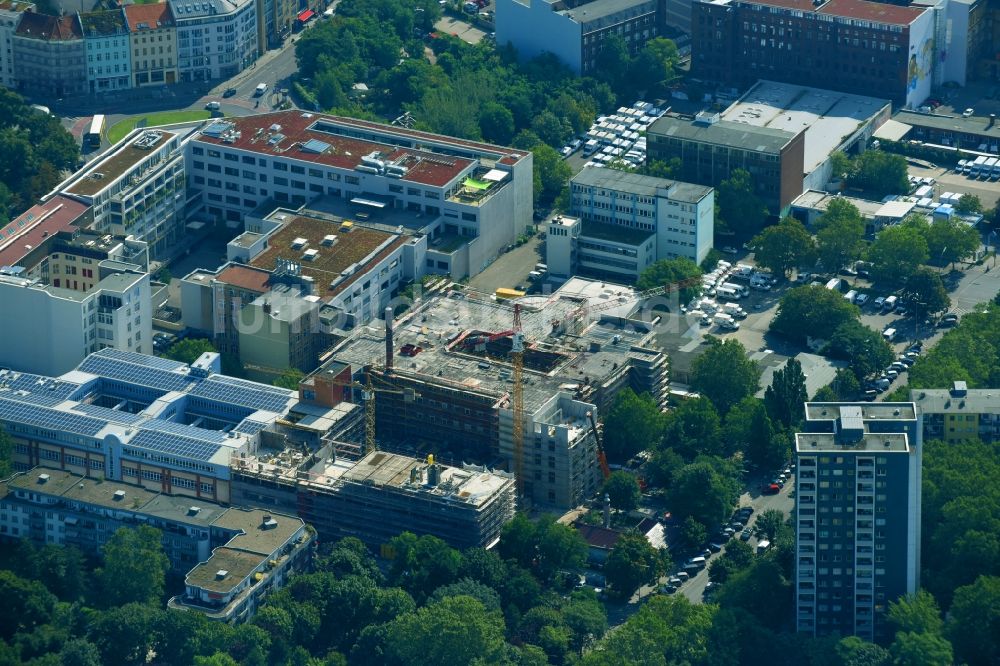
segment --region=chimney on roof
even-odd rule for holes
[[[995,124],[996,120],[996,115],[995,113],[991,113],[989,117],[989,122],[987,126],[987,129],[991,129]]]

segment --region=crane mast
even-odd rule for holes
[[[523,363],[524,345],[524,336],[522,331],[519,304],[514,304],[514,311],[512,345],[510,354],[513,367],[513,421],[512,434],[514,454],[514,469],[518,495],[523,496],[524,492],[523,465],[524,431]]]

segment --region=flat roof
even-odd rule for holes
[[[883,420],[896,421],[911,421],[916,420],[916,408],[912,402],[854,403],[840,403],[806,402],[805,407],[807,421],[818,420],[834,420],[840,417],[840,407],[847,405],[861,407],[863,421]]]
[[[890,100],[837,92],[811,87],[761,80],[721,114],[723,120],[755,127],[763,127],[795,133],[805,130],[804,169],[806,173],[812,172],[865,123],[874,119],[882,110],[891,108]]]
[[[217,593],[226,594],[248,577],[263,561],[262,555],[222,546],[215,549],[209,559],[198,564],[186,574],[185,579],[186,584]]]
[[[925,8],[917,8],[885,4],[880,2],[870,2],[866,0],[828,0],[817,5],[811,0],[712,0],[711,4],[726,4],[755,5],[767,7],[775,7],[853,19],[865,20],[890,25],[908,25],[921,15]]]
[[[666,190],[666,194],[671,200],[696,203],[712,193],[713,188],[694,184],[614,169],[592,169],[582,170],[571,179],[571,183],[586,186],[607,188],[643,196],[656,196]]]
[[[833,433],[795,433],[796,453],[805,454],[827,452],[848,452],[865,453],[888,452],[909,452],[908,436],[903,433],[865,433],[858,441],[845,441]]]
[[[339,224],[314,217],[300,215],[290,220],[269,235],[268,248],[250,261],[250,266],[270,271],[274,270],[276,260],[280,259],[293,261],[301,264],[302,274],[313,278],[318,295],[327,296],[341,292],[354,279],[341,281],[332,289],[330,283],[341,277],[344,271],[362,262],[375,260],[405,243],[407,239],[399,235],[355,225],[349,231],[341,232]],[[329,235],[336,235],[336,242],[332,245],[323,245],[324,238]],[[318,251],[313,260],[304,260],[304,254],[310,250]],[[293,242],[299,239],[305,239],[306,243],[293,248]],[[365,274],[363,270],[349,277],[353,278]]]
[[[88,12],[79,14],[84,37],[88,38],[119,35],[128,33],[127,23],[122,7],[112,10]]]
[[[641,14],[637,10],[656,11],[656,0],[595,0],[591,2],[576,5],[571,8],[560,10],[559,13],[570,18],[579,23],[584,24],[592,23],[616,14],[625,13],[631,18]]]
[[[655,236],[655,232],[629,228],[620,225],[596,222],[584,220],[581,224],[581,235],[596,239],[636,246]]]
[[[910,391],[910,398],[922,412],[930,413],[969,414],[1000,414],[1000,389],[994,388],[984,389],[966,389],[965,394],[957,394],[951,389],[914,389]]]
[[[363,164],[362,158],[375,153],[381,161],[402,167],[406,170],[399,180],[442,187],[466,172],[481,159],[509,166],[519,163],[528,155],[527,151],[474,142],[367,121],[295,111],[285,111],[221,120],[205,128],[196,136],[195,140],[262,154],[328,165],[352,170]],[[449,153],[468,153],[463,156]]]
[[[245,551],[267,556],[271,555],[295,535],[305,525],[299,517],[274,513],[261,509],[230,508],[212,523],[213,527],[244,532],[228,542],[227,546]]]
[[[876,217],[887,218],[901,219],[909,215],[912,211],[916,204],[910,201],[896,200],[892,200],[883,204],[876,213]]]
[[[86,174],[70,186],[66,191],[72,194],[91,196],[96,194],[108,186],[115,180],[143,161],[149,158],[177,135],[171,132],[162,130],[148,130],[113,149],[112,155],[101,159],[98,163],[88,165]],[[148,147],[144,148],[137,147],[136,143],[142,140],[149,140]],[[151,132],[160,132],[160,137],[153,142]]]
[[[795,133],[781,129],[776,129],[723,120],[710,124],[705,124],[690,118],[682,118],[671,116],[662,116],[650,125],[647,132],[651,134],[714,145],[734,147],[750,151],[778,154],[801,130]]]
[[[839,199],[849,202],[857,208],[863,217],[874,218],[883,205],[881,201],[874,201],[836,194],[832,194],[818,190],[808,190],[792,201],[792,207],[812,209],[825,212],[832,201]]]
[[[890,118],[883,123],[873,134],[873,138],[878,139],[883,139],[893,141],[900,141],[913,127],[907,124]]]
[[[900,110],[894,116],[894,120],[916,127],[922,127],[945,131],[975,135],[994,140],[1000,140],[1000,124],[995,123],[990,127],[990,119],[981,117],[973,116],[966,118],[960,116],[954,116],[924,113],[912,110]],[[966,148],[973,148],[971,145]]]
[[[28,210],[0,229],[0,266],[15,265],[46,239],[60,232],[73,230],[75,222],[90,209],[89,205],[63,195],[57,194],[47,201],[33,206]]]

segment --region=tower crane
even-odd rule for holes
[[[511,359],[513,367],[513,423],[512,434],[514,453],[515,479],[519,496],[523,496],[524,490],[523,472],[524,422],[523,370],[524,336],[522,329],[520,311],[520,305],[515,302],[513,315]]]

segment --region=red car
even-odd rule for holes
[[[769,495],[774,495],[780,493],[780,488],[777,484],[771,483],[773,484],[765,484],[761,490],[762,494]]]

